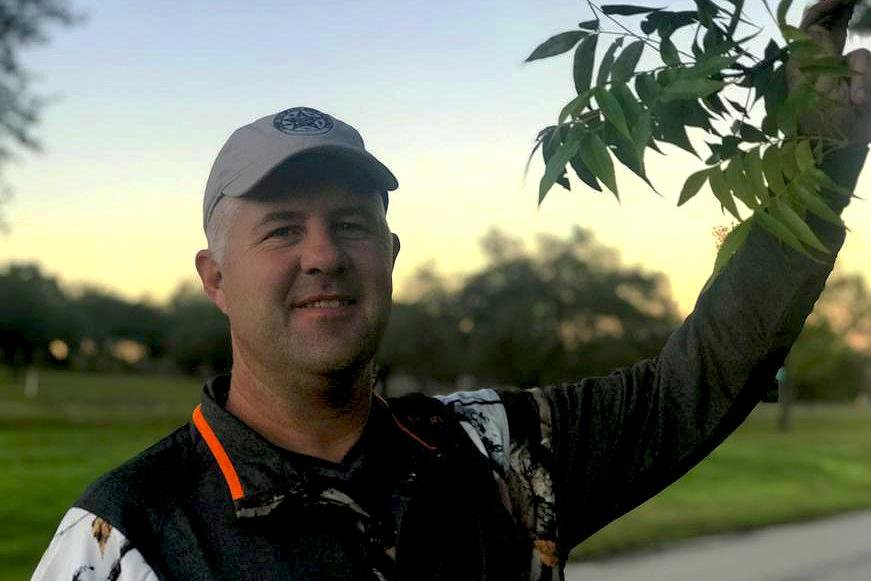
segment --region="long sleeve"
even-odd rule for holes
[[[122,533],[105,520],[81,508],[72,508],[66,513],[32,577],[32,581],[78,580],[83,581],[94,579],[113,581],[158,581],[157,576],[138,551],[129,542]]]
[[[754,227],[745,244],[718,277],[699,297],[693,312],[673,334],[656,359],[646,360],[605,377],[584,379],[574,384],[544,389],[552,430],[553,472],[561,555],[610,521],[631,510],[673,482],[712,451],[723,439],[741,424],[760,399],[799,334],[834,265],[833,255],[812,261],[782,244],[760,229]],[[865,148],[842,151],[822,168],[843,186],[852,191],[867,152]],[[838,252],[844,240],[844,229],[816,219],[811,225],[826,246]],[[847,204],[847,198],[828,192],[831,205],[839,212]],[[520,406],[509,406],[509,425],[528,423],[511,417]]]

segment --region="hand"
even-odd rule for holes
[[[871,141],[871,66],[871,52],[866,49],[857,49],[845,55],[845,60],[852,73],[849,79],[821,75],[815,88],[826,98],[817,111],[803,117],[800,121],[801,132],[810,135],[819,135],[846,139],[852,144],[866,144]],[[826,52],[833,55],[843,55],[847,33],[847,26],[858,0],[823,0],[806,8],[800,27]],[[787,82],[793,87],[801,78],[801,73],[793,67],[787,67]]]

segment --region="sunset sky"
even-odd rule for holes
[[[35,73],[33,90],[50,98],[36,132],[45,146],[42,154],[23,153],[2,172],[14,195],[2,205],[10,233],[0,236],[0,262],[35,261],[68,284],[90,282],[129,296],[164,300],[181,282],[194,280],[193,255],[206,242],[201,227],[202,191],[214,156],[232,129],[264,115],[297,105],[319,108],[359,128],[369,149],[396,173],[401,187],[392,197],[389,219],[404,243],[396,274],[398,294],[416,269],[429,262],[453,278],[482,265],[478,240],[493,225],[531,242],[541,232],[567,236],[574,225],[591,228],[600,241],[619,250],[624,262],[667,274],[680,309],[687,313],[709,273],[715,253],[713,227],[729,223],[708,193],[679,209],[674,206],[685,176],[702,167],[699,161],[668,147],[666,156],[648,156],[649,171],[664,200],[626,173],[618,174],[624,201],[577,186],[572,193],[555,189],[540,209],[536,207],[537,182],[543,167],[537,158],[524,185],[523,168],[537,130],[553,122],[562,105],[573,96],[569,55],[524,66],[523,60],[540,41],[591,17],[586,3],[575,0],[448,0],[264,1],[74,1],[87,18],[75,28],[50,30],[51,43],[27,51],[23,62]],[[842,270],[871,274],[871,201],[855,200],[844,216],[852,230],[840,261]],[[758,1],[749,16],[756,22],[771,22]],[[857,193],[871,192],[871,172],[864,172]]]

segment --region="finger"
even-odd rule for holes
[[[805,9],[801,23],[799,28],[806,29],[813,24],[821,24],[830,29],[833,22],[843,22],[844,28],[850,18],[855,7],[859,0],[823,0],[815,4],[809,6]]]
[[[853,104],[859,106],[864,105],[866,101],[869,81],[869,77],[868,73],[871,68],[871,52],[867,49],[858,49],[849,53],[846,57],[848,66],[853,73],[850,78],[850,99]]]
[[[811,6],[805,11],[800,27],[806,31],[813,27],[820,27],[827,31],[835,48],[835,54],[842,54],[846,42],[847,28],[858,0],[824,0]]]

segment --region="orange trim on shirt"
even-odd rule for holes
[[[229,488],[233,501],[238,500],[244,496],[242,486],[234,467],[228,455],[204,416],[201,409],[201,405],[197,405],[192,415],[193,423],[205,441],[217,462]]]
[[[414,433],[397,418],[390,409],[388,402],[378,393],[374,393],[375,397],[381,401],[389,410],[394,421],[398,428],[427,449],[431,451],[436,451],[438,448],[428,443]]]

